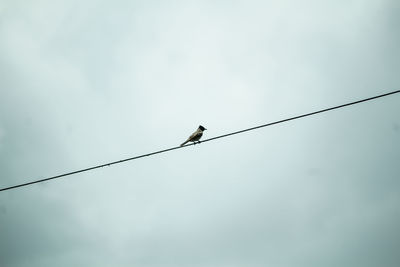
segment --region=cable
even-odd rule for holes
[[[365,102],[391,95],[398,93],[400,93],[400,90],[387,93],[356,101],[332,107],[308,113],[285,119],[261,125],[230,133],[214,137],[201,141],[202,143],[242,133],[277,124],[306,117],[325,112]],[[120,160],[99,165],[83,169],[62,174],[46,178],[12,186],[3,188],[0,189],[0,191],[4,191],[43,182],[59,178],[100,168],[117,164],[124,162],[158,154],[194,145],[196,143],[192,143],[181,147],[181,146],[174,147],[154,152],[133,157]]]
[[[203,141],[201,142],[205,142],[237,134],[257,129],[277,124],[297,119],[329,111],[336,109],[342,108],[348,106],[358,104],[364,102],[370,101],[375,99],[387,96],[398,93],[400,93],[400,90],[396,90],[398,91],[393,91],[385,94],[379,95],[372,97],[356,101],[336,106],[309,113],[277,121],[250,128],[234,132],[219,136],[215,137]]]

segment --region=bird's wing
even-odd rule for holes
[[[193,140],[196,141],[200,139],[203,133],[201,130],[198,130],[192,134],[189,138],[189,140]]]
[[[201,137],[203,133],[201,130],[197,130],[182,144],[180,145],[182,146],[188,142],[191,142],[189,141],[193,142],[198,141]]]
[[[199,134],[198,130],[197,132],[196,130],[188,139],[188,140],[192,140],[196,138]]]

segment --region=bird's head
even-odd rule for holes
[[[208,130],[206,128],[200,125],[199,128],[201,131]]]

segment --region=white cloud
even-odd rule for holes
[[[6,135],[5,130],[5,129],[1,127],[1,124],[0,126],[0,148],[2,147],[4,143],[4,139]]]
[[[0,70],[6,74],[0,81],[0,146],[7,147],[8,153],[0,155],[2,183],[25,182],[32,178],[49,176],[180,144],[201,123],[207,127],[205,138],[284,118],[381,92],[381,88],[397,82],[397,76],[385,75],[399,69],[397,49],[382,52],[397,28],[389,28],[379,14],[391,7],[388,1],[342,1],[329,3],[281,1],[188,2],[150,3],[45,1],[28,3],[14,1],[0,7],[1,21]],[[395,244],[396,227],[387,221],[398,222],[395,210],[398,168],[396,164],[398,135],[391,125],[399,124],[396,111],[397,101],[391,100],[347,109],[228,138],[198,146],[93,171],[1,194],[0,219],[5,222],[0,242],[0,257],[12,266],[68,266],[77,261],[80,265],[158,266],[173,265],[224,266],[266,266],[338,266],[348,259],[365,267],[365,259],[357,254],[381,256],[386,252],[373,246],[374,240]],[[12,235],[18,231],[29,237],[27,243]],[[25,245],[23,250],[17,249],[19,241]],[[309,251],[319,251],[311,257]],[[397,254],[388,253],[392,260]],[[365,235],[374,231],[377,236]]]

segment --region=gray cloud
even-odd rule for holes
[[[397,89],[399,68],[398,1],[338,1],[329,3],[280,1],[152,2],[43,1],[39,3],[9,2],[0,5],[0,133],[0,186],[4,187],[178,145],[201,123],[207,127],[206,138]],[[15,267],[34,266],[247,266],[399,266],[399,224],[399,140],[398,95],[388,98],[184,149],[6,192],[0,193],[0,265]]]

